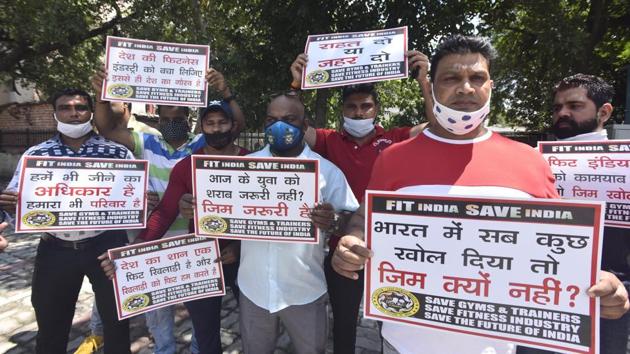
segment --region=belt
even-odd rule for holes
[[[76,241],[71,241],[63,240],[53,236],[48,233],[44,233],[41,237],[41,240],[46,242],[60,247],[73,249],[76,250],[84,250],[90,247],[95,238],[90,238],[82,240]]]

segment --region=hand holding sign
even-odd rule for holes
[[[18,197],[18,193],[16,192],[5,190],[0,195],[0,208],[12,214],[15,214]]]
[[[601,271],[599,282],[590,288],[587,293],[591,297],[600,297],[600,314],[602,318],[609,319],[617,319],[624,315],[630,308],[630,303],[628,299],[628,294],[626,289],[622,282],[613,274],[606,271]]]
[[[358,279],[358,275],[356,272],[363,269],[367,260],[373,256],[373,252],[367,248],[365,242],[357,237],[352,235],[346,235],[340,239],[331,262],[333,269],[338,273],[346,277],[354,280]]]

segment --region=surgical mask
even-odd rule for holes
[[[93,128],[91,123],[93,114],[90,115],[90,119],[87,122],[79,124],[74,124],[64,123],[58,120],[55,113],[53,113],[54,118],[57,122],[57,131],[66,136],[73,138],[78,138],[82,137],[91,132]]]
[[[343,126],[344,130],[354,137],[359,138],[365,137],[367,135],[374,129],[374,118],[368,119],[355,119],[343,116],[344,122]]]
[[[189,126],[187,120],[176,119],[174,120],[169,120],[165,122],[161,122],[158,126],[158,129],[162,135],[163,138],[168,142],[175,142],[183,140],[187,138],[189,130]]]
[[[208,145],[216,149],[222,149],[232,142],[232,134],[231,130],[226,132],[210,133],[204,133],[204,137],[207,145]]]
[[[490,110],[490,99],[491,94],[489,94],[487,102],[479,110],[472,112],[465,112],[452,109],[438,102],[433,93],[432,94],[434,103],[433,110],[434,115],[437,121],[443,128],[452,133],[458,135],[463,135],[469,133],[478,127],[486,118]]]
[[[269,125],[265,129],[265,140],[271,147],[274,151],[285,151],[295,147],[303,140],[303,131],[298,127],[283,121],[279,120]]]

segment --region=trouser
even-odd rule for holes
[[[194,353],[197,349],[199,354],[222,354],[221,346],[220,329],[221,320],[220,316],[222,297],[211,297],[185,302],[184,304],[188,311],[193,324],[193,333],[196,344],[191,344],[191,349]],[[223,265],[223,273],[226,286],[231,287],[234,294],[238,300],[238,288],[235,283],[239,262],[233,264]]]
[[[154,350],[154,354],[176,354],[176,341],[174,331],[174,304],[166,307],[155,309],[146,313],[145,314],[146,324],[154,340],[155,345]]]
[[[383,339],[382,342],[382,354],[400,354],[387,340]]]
[[[184,303],[188,311],[193,324],[195,338],[197,343],[199,354],[222,354],[221,346],[220,329],[221,320],[220,316],[222,296],[205,298],[189,301]]]
[[[258,306],[241,293],[239,306],[240,310],[240,327],[244,354],[272,354],[275,350],[277,337],[279,333],[279,320],[283,323],[289,335],[296,354],[324,354],[327,336],[327,325],[326,294],[312,302],[302,305],[293,305],[274,313]]]
[[[355,353],[356,332],[358,315],[363,293],[364,271],[358,272],[359,276],[357,280],[350,279],[339,274],[332,268],[331,261],[334,250],[331,250],[325,259],[324,263],[324,267],[328,290],[333,316],[333,343],[334,353],[338,354]]]
[[[112,283],[104,274],[97,257],[108,249],[126,245],[127,237],[124,231],[115,230],[105,232],[89,241],[80,249],[67,248],[51,241],[40,241],[37,252],[33,276],[31,301],[34,308],[38,327],[36,339],[36,354],[65,354],[77,300],[84,276],[88,276],[94,292],[98,311],[103,321],[105,345],[104,350],[105,354],[121,354],[130,353],[129,325],[127,320],[118,321],[114,294]]]

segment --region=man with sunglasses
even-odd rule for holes
[[[118,322],[112,284],[102,272],[97,257],[108,249],[122,246],[128,242],[125,230],[91,231],[44,233],[38,246],[32,283],[32,301],[38,326],[35,352],[39,354],[65,354],[77,300],[84,276],[88,277],[92,285],[98,309],[104,324],[104,335],[106,342],[104,350],[105,354],[121,354],[130,353],[129,325],[127,320]],[[93,106],[91,97],[84,91],[76,89],[67,89],[53,95],[52,102],[58,133],[50,139],[27,150],[23,156],[53,156],[132,159],[133,155],[127,148],[104,138],[92,131],[92,118]],[[0,194],[0,207],[11,212],[15,211],[22,159],[19,163],[13,178],[5,191]]]
[[[255,241],[242,241],[238,282],[240,289],[240,329],[245,354],[269,354],[274,352],[280,321],[285,325],[296,353],[324,353],[327,336],[326,284],[323,266],[324,254],[324,240],[323,236],[318,244],[290,243]],[[271,100],[267,109],[265,124],[265,139],[268,144],[261,150],[250,155],[254,157],[314,158],[319,160],[319,199],[325,207],[315,207],[313,213],[322,219],[311,216],[316,226],[327,228],[321,221],[331,219],[324,216],[328,210],[338,212],[355,210],[358,204],[341,170],[308,147],[303,138],[308,126],[304,116],[304,105],[293,92],[279,95]]]
[[[400,127],[386,130],[376,123],[380,109],[378,95],[373,83],[346,86],[342,88],[342,122],[343,130],[327,129],[308,127],[303,138],[310,148],[339,167],[344,173],[355,196],[359,202],[363,200],[374,162],[381,152],[393,144],[417,136],[424,128],[426,124],[422,124],[412,127]],[[325,260],[325,269],[333,316],[333,330],[334,352],[339,354],[355,352],[357,318],[363,293],[363,272],[358,272],[360,277],[358,281],[352,281],[334,272],[331,266],[331,260],[339,238],[338,235],[332,235],[329,242],[330,251]],[[423,92],[431,92],[427,78],[428,68],[428,59],[426,55],[413,50],[406,53],[411,71],[420,85]],[[295,59],[290,68],[293,80],[290,86],[296,90],[300,88],[303,70],[309,58],[303,52]],[[426,115],[430,117],[431,113],[427,108]]]

